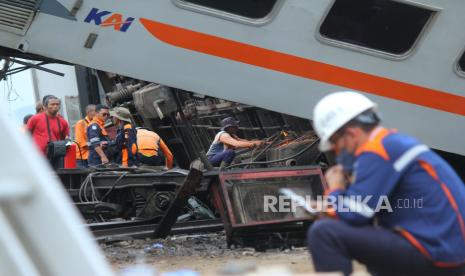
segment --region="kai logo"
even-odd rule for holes
[[[122,14],[117,13],[113,13],[109,11],[101,11],[97,8],[93,8],[89,13],[83,22],[89,23],[93,22],[97,25],[104,27],[112,26],[117,31],[126,32],[134,21],[134,17],[129,17],[124,20]]]

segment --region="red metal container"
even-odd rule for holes
[[[76,146],[75,144],[71,144],[71,145],[67,147],[66,154],[64,158],[64,168],[67,169],[77,168],[76,161]]]

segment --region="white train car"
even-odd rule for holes
[[[0,45],[4,54],[18,53],[55,59],[192,91],[216,97],[249,104],[288,114],[311,119],[312,108],[318,99],[331,92],[348,89],[363,92],[379,103],[386,124],[419,137],[431,147],[465,156],[465,59],[463,55],[465,44],[465,0],[222,0],[137,0],[127,1],[105,0],[0,0]]]

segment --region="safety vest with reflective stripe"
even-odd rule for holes
[[[351,224],[360,225],[370,224],[376,216],[379,225],[397,231],[437,266],[445,267],[465,264],[465,185],[449,165],[441,157],[424,145],[418,142],[415,138],[379,127],[372,132],[368,141],[356,151],[353,182],[347,189],[330,191],[329,195],[336,200],[336,207],[340,199],[344,208],[335,210],[335,214],[338,218]],[[366,200],[356,200],[357,196]]]

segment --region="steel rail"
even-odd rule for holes
[[[87,226],[92,232],[97,241],[104,241],[119,240],[131,237],[134,238],[144,238],[153,237],[154,231],[159,225],[148,221],[136,221],[134,222],[117,222],[89,224]],[[188,234],[207,232],[213,232],[222,231],[224,228],[222,221],[218,219],[219,220],[204,220],[176,223],[171,230],[171,235]]]

